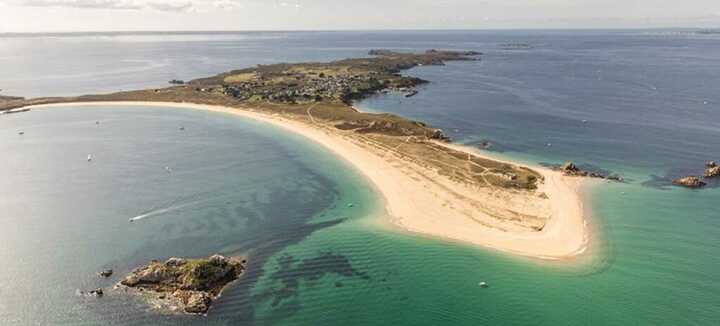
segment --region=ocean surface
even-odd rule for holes
[[[228,115],[175,108],[110,107],[39,110],[0,118],[0,325],[389,325],[715,325],[720,318],[720,188],[716,181],[703,191],[671,187],[669,179],[683,174],[700,174],[706,160],[720,160],[720,36],[683,30],[639,30],[631,31],[506,31],[121,34],[0,36],[0,94],[25,96],[72,95],[165,86],[169,79],[192,79],[236,68],[278,62],[322,61],[364,55],[372,48],[418,51],[434,48],[484,51],[481,62],[454,62],[442,67],[420,67],[406,73],[432,81],[411,99],[399,94],[376,95],[355,105],[363,110],[395,113],[429,123],[446,131],[458,143],[487,149],[493,155],[534,164],[559,164],[569,159],[587,168],[624,175],[626,183],[603,183],[584,189],[593,228],[593,243],[587,254],[570,262],[554,263],[510,256],[488,250],[382,230],[367,222],[382,215],[382,202],[374,189],[353,169],[318,146],[273,127]],[[81,296],[78,292],[109,286],[134,267],[151,259],[175,256],[204,256],[218,253],[250,255],[249,274],[225,292],[208,317],[162,315],[148,308],[140,299],[111,293],[100,299]],[[109,267],[117,273],[107,281],[94,274]]]

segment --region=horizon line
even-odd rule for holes
[[[49,31],[27,32],[0,32],[0,36],[33,36],[60,35],[99,34],[133,35],[142,34],[150,35],[157,34],[174,34],[178,35],[187,34],[206,34],[210,33],[217,34],[254,33],[266,33],[323,32],[329,33],[336,32],[411,32],[415,31],[420,32],[450,32],[454,31],[458,32],[469,31],[617,31],[668,30],[720,30],[720,27],[689,27],[669,26],[667,27],[587,27],[559,28],[555,27],[539,28],[456,28],[402,28],[380,29],[301,29],[287,30],[283,29],[271,30],[214,30],[210,29],[206,30],[109,30],[69,31]]]

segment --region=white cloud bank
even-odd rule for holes
[[[189,11],[194,7],[194,3],[190,1],[177,0],[157,1],[127,0],[22,0],[21,5],[28,7],[63,7],[70,8],[93,9],[122,10],[139,10],[147,8],[160,11],[175,12],[182,12]]]
[[[21,5],[32,7],[67,7],[76,8],[99,9],[111,9],[134,10],[143,8],[136,1],[130,0],[24,0]]]
[[[0,0],[0,32],[132,30],[291,30],[386,29],[478,29],[501,28],[604,28],[659,27],[720,27],[720,0],[466,0]]]

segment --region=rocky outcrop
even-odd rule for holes
[[[689,188],[701,188],[707,185],[705,184],[707,183],[702,182],[699,177],[693,176],[686,176],[688,177],[684,177],[677,179],[673,180],[673,184]]]
[[[572,162],[565,162],[560,168],[561,171],[566,175],[575,175],[580,174],[583,172]]]
[[[242,275],[246,267],[246,260],[238,258],[230,258],[219,255],[214,255],[205,259],[193,259],[171,258],[164,262],[153,261],[148,265],[140,267],[121,280],[118,286],[134,290],[138,293],[142,293],[160,307],[165,307],[172,311],[179,310],[191,314],[206,314],[213,302],[224,288]]]
[[[171,294],[178,299],[185,305],[183,310],[187,313],[196,314],[202,314],[206,313],[209,309],[211,305],[213,298],[207,292],[197,291],[177,290]]]
[[[409,93],[405,94],[405,97],[408,98],[412,97],[418,94],[420,92],[416,90],[412,90],[414,91],[410,91]]]
[[[451,140],[449,137],[444,134],[443,130],[439,129],[434,129],[432,133],[429,137],[430,139],[443,141],[444,142],[450,142]]]
[[[720,165],[713,161],[711,161],[706,163],[706,168],[704,173],[704,177],[707,178],[711,178],[720,177]]]
[[[604,179],[618,181],[622,182],[623,178],[619,176],[615,175],[608,175],[596,172],[592,172],[580,169],[579,167],[572,162],[566,162],[558,168],[564,175],[569,176],[587,177]]]

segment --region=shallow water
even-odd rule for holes
[[[394,112],[439,126],[459,142],[472,146],[486,140],[493,144],[491,153],[531,163],[572,161],[621,174],[630,181],[623,184],[603,184],[586,190],[591,204],[594,244],[580,261],[559,264],[513,257],[481,249],[384,230],[370,223],[381,205],[372,189],[351,169],[319,147],[267,126],[225,115],[178,109],[125,108],[41,110],[0,118],[0,146],[3,168],[0,172],[0,261],[13,262],[0,270],[0,324],[236,324],[400,324],[607,325],[644,324],[661,325],[714,324],[720,317],[720,261],[717,257],[720,222],[715,206],[720,196],[719,187],[696,191],[670,187],[660,176],[699,173],[705,160],[720,159],[718,96],[720,46],[716,37],[658,31],[259,33],[230,35],[0,38],[0,83],[5,93],[31,96],[77,94],[134,87],[161,86],[171,78],[189,79],[258,63],[331,59],[362,55],[370,48],[388,47],[403,50],[434,48],[476,49],[485,52],[482,62],[415,69],[409,73],[433,81],[412,99],[394,95],[375,97],[357,104],[361,109]],[[114,295],[98,300],[73,296],[75,290],[110,285],[93,274],[110,266],[120,275],[148,259],[175,255],[202,256],[218,252],[229,254],[251,252],[252,271],[225,294],[209,317],[158,316],[136,300]],[[505,50],[500,43],[531,43],[529,50]],[[132,224],[127,219],[146,214],[151,215]],[[486,290],[477,285],[481,280],[491,284]]]

